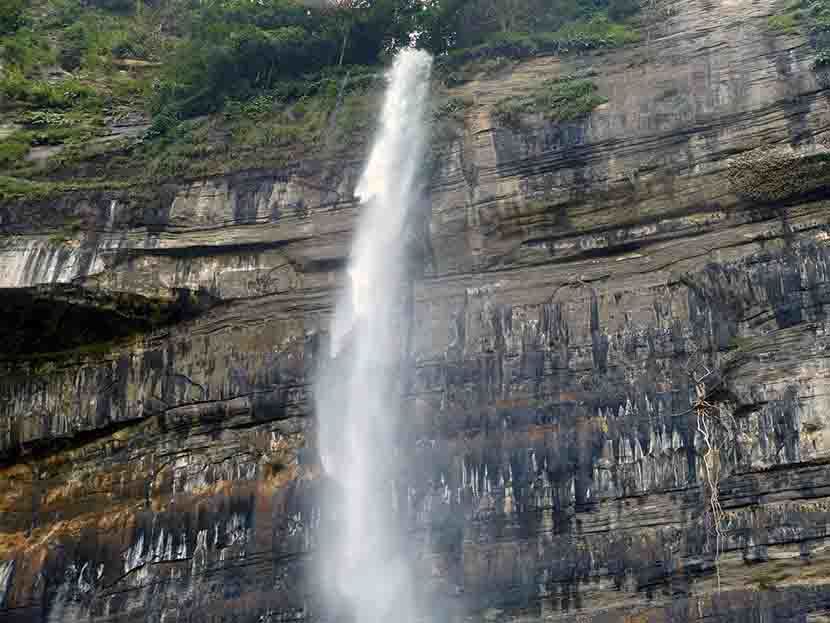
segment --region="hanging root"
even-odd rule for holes
[[[697,430],[701,435],[707,449],[703,457],[705,484],[708,496],[708,511],[711,523],[711,530],[714,534],[715,542],[714,560],[718,590],[721,586],[721,581],[719,565],[719,558],[722,550],[724,513],[719,500],[720,460],[719,453],[713,443],[712,419],[716,417],[717,409],[701,398],[695,406],[697,421]]]
[[[707,498],[706,513],[709,533],[714,537],[714,561],[718,591],[721,587],[721,578],[719,560],[724,544],[726,516],[719,500],[719,487],[721,475],[721,464],[722,456],[728,448],[724,444],[728,442],[734,431],[734,421],[730,416],[722,414],[719,408],[706,400],[707,396],[705,380],[712,373],[707,368],[705,374],[697,378],[694,377],[697,399],[693,407],[696,417],[697,430],[703,440],[705,451],[702,457],[705,494]]]

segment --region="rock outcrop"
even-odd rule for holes
[[[830,99],[805,38],[769,31],[767,19],[780,7],[769,0],[687,0],[652,15],[637,46],[579,56],[530,60],[454,88],[451,95],[466,103],[462,119],[448,120],[421,221],[413,225],[420,259],[412,280],[411,378],[407,380],[405,448],[416,458],[401,483],[423,583],[418,588],[447,621],[830,621],[830,286]],[[128,191],[75,192],[54,200],[8,203],[1,207],[0,281],[4,352],[0,402],[0,617],[3,621],[312,621],[321,618],[312,565],[321,531],[331,529],[316,500],[328,483],[317,462],[311,381],[326,348],[328,321],[346,257],[356,210],[352,191],[362,163],[357,153],[351,161],[305,160],[281,171],[253,171],[158,189],[147,201]],[[606,102],[585,119],[556,125],[530,115],[517,127],[499,127],[490,116],[494,103],[548,78],[591,72]]]

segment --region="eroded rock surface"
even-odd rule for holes
[[[422,586],[445,620],[534,621],[822,621],[830,618],[830,371],[826,363],[830,345],[830,201],[827,196],[830,101],[803,37],[769,33],[767,19],[778,7],[768,0],[690,0],[665,11],[638,46],[577,57],[536,59],[456,88],[452,95],[470,104],[439,153],[431,193],[415,232],[420,264],[413,277],[412,376],[407,382],[407,450],[417,459],[403,483]],[[311,381],[325,351],[326,333],[354,222],[353,186],[361,165],[357,155],[352,162],[308,161],[282,171],[252,172],[168,187],[146,201],[125,191],[71,194],[54,201],[1,206],[0,222],[9,233],[0,249],[0,284],[26,305],[51,300],[92,305],[101,313],[123,314],[126,308],[159,310],[157,322],[81,346],[58,335],[80,321],[47,327],[67,349],[53,354],[34,344],[3,360],[0,407],[0,614],[6,621],[319,621],[319,599],[311,571],[320,534],[333,528],[319,512],[318,493],[332,489],[316,462]],[[607,102],[582,121],[556,125],[529,116],[518,128],[497,127],[489,114],[496,101],[548,78],[590,71]],[[195,302],[184,316],[171,312],[182,297]],[[713,483],[723,512],[712,521]],[[6,324],[21,309],[5,304]]]

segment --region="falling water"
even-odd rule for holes
[[[415,615],[410,572],[402,542],[403,514],[395,481],[405,464],[396,448],[401,408],[401,384],[408,316],[405,311],[407,262],[405,235],[410,214],[418,196],[418,175],[426,144],[426,123],[431,57],[425,52],[409,49],[399,52],[387,77],[388,83],[379,131],[356,191],[361,204],[361,214],[351,252],[348,287],[337,305],[332,331],[331,364],[319,380],[316,391],[320,421],[319,449],[326,475],[335,482],[336,501],[325,501],[335,519],[321,547],[324,561],[323,581],[334,609],[355,623],[409,622]]]

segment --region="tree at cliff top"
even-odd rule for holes
[[[402,16],[399,0],[375,0],[361,5],[314,7],[287,0],[275,0],[252,3],[244,0],[208,4],[191,14],[190,37],[181,43],[166,64],[164,73],[157,86],[154,110],[188,116],[216,110],[228,98],[242,99],[269,89],[278,89],[287,97],[300,94],[293,82],[308,79],[327,68],[345,65],[374,65],[386,53],[406,40],[409,21]]]
[[[291,0],[227,0],[206,4],[191,12],[190,33],[166,63],[163,77],[157,84],[153,109],[156,114],[186,117],[219,109],[227,98],[243,99],[268,90],[276,90],[278,97],[289,98],[309,94],[307,85],[298,87],[296,80],[306,81],[324,71],[352,65],[372,66],[382,62],[391,53],[410,42],[410,33],[417,33],[418,45],[439,56],[484,43],[495,37],[520,37],[526,34],[551,32],[577,22],[603,25],[628,16],[637,8],[636,0],[442,0],[358,0],[298,2]],[[607,25],[596,39],[610,40]],[[532,45],[521,49],[532,52]]]
[[[418,30],[422,33],[418,43],[436,54],[456,52],[507,36],[516,38],[534,33],[552,33],[570,24],[587,22],[597,15],[607,16],[611,21],[620,21],[632,15],[638,8],[638,0],[428,0],[423,11],[417,14]]]
[[[242,99],[273,90],[279,98],[294,98],[309,94],[308,84],[325,72],[338,73],[344,66],[377,66],[399,47],[410,44],[410,33],[418,33],[418,45],[439,56],[508,36],[514,40],[528,34],[551,32],[566,25],[589,20],[600,14],[616,21],[635,10],[637,0],[263,0],[88,0],[84,3],[67,0],[0,0],[0,54],[2,58],[1,93],[14,103],[25,90],[14,86],[34,89],[45,69],[57,63],[65,70],[102,86],[114,83],[121,58],[160,62],[164,66],[147,101],[152,113],[180,119],[221,109],[227,99]],[[523,46],[523,53],[533,53],[534,47]]]
[[[23,25],[25,4],[24,0],[0,0],[0,35],[11,34]]]
[[[419,46],[438,56],[440,69],[473,66],[479,58],[516,57],[619,45],[630,40],[631,30],[618,22],[636,8],[634,0],[86,0],[0,0],[0,111],[15,132],[0,140],[0,173],[35,183],[94,177],[105,180],[149,174],[154,180],[227,168],[237,170],[268,158],[290,158],[288,148],[313,146],[334,118],[340,124],[370,126],[364,120],[381,67],[398,48],[409,44],[414,32]],[[153,114],[152,130],[141,138],[104,143],[92,139],[107,132],[106,119],[139,110]],[[36,147],[55,147],[37,167],[27,158]],[[341,102],[344,115],[331,115]],[[449,71],[442,74],[448,82],[456,79]]]

